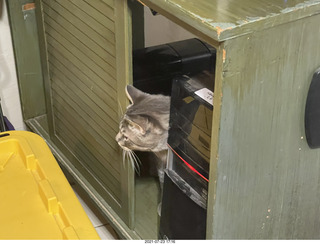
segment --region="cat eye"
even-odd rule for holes
[[[127,141],[128,139],[128,137],[127,136],[123,136],[124,140]]]

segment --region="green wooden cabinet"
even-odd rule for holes
[[[214,106],[208,211],[207,222],[207,239],[319,239],[319,185],[320,171],[319,150],[310,150],[305,139],[304,122],[304,112],[307,93],[313,73],[320,65],[320,28],[319,1],[223,1],[143,0],[144,3],[201,37],[217,48],[217,55]]]
[[[320,149],[309,149],[305,138],[304,125],[304,114],[306,98],[313,73],[320,65],[320,3],[316,0],[271,1],[223,0],[201,0],[195,1],[173,0],[140,0],[145,4],[188,30],[217,49],[213,122],[211,144],[210,178],[207,223],[207,239],[319,239],[320,189]],[[137,2],[120,0],[36,0],[43,82],[34,86],[43,86],[47,107],[41,116],[27,117],[27,124],[34,130],[44,136],[63,167],[77,180],[123,238],[157,239],[158,218],[156,213],[158,192],[157,182],[152,179],[136,179],[131,168],[122,164],[121,152],[113,139],[118,129],[117,122],[127,103],[124,92],[125,84],[130,83],[132,78],[131,59],[132,46],[140,46],[143,39],[141,7]],[[8,0],[14,39],[19,40],[14,20],[17,13],[13,11],[13,4]],[[15,46],[17,62],[21,59],[19,47]],[[19,76],[20,87],[26,84],[27,80]]]

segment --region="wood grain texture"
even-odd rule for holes
[[[202,0],[196,1],[174,0],[140,0],[144,3],[165,16],[180,24],[189,28],[193,29],[193,32],[199,32],[207,38],[217,41],[221,41],[225,40],[261,29],[269,28],[273,26],[286,23],[294,19],[299,19],[319,13],[320,8],[320,4],[318,0],[312,0],[306,1],[302,0],[284,1],[274,0],[270,1],[266,0],[231,0],[227,1],[221,0]]]
[[[127,44],[129,50],[131,41],[124,37],[129,31],[127,11],[125,2],[116,3],[112,0],[77,1],[73,0],[65,1],[41,0],[42,20],[45,52],[43,62],[47,61],[44,65],[48,78],[45,82],[48,108],[49,133],[54,143],[82,174],[88,177],[90,193],[95,190],[99,192],[98,198],[108,202],[108,206],[112,207],[128,226],[130,226],[129,208],[133,206],[128,199],[131,185],[128,174],[133,174],[128,167],[123,167],[121,151],[114,138],[117,133],[122,109],[118,108],[122,104],[125,108],[126,100],[124,93],[124,87],[129,81],[130,64],[125,52],[120,52]],[[121,91],[118,85],[121,84]]]
[[[305,139],[304,124],[304,113],[306,98],[313,73],[320,65],[320,47],[316,41],[320,39],[319,15],[294,22],[227,41],[221,46],[224,50],[225,56],[222,70],[218,70],[221,83],[216,86],[215,94],[221,95],[220,118],[218,122],[215,118],[214,123],[219,123],[219,135],[215,135],[213,145],[218,145],[217,154],[213,156],[211,169],[217,177],[215,182],[211,181],[210,189],[216,191],[210,193],[211,201],[208,219],[208,239],[319,239],[320,187],[320,150],[310,150]]]

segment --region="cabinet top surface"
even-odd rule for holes
[[[258,30],[264,29],[315,14],[319,13],[320,7],[320,0],[231,0],[145,0],[141,0],[141,2],[165,15],[166,13],[179,19],[187,24],[196,28],[208,36],[217,41],[221,41]]]

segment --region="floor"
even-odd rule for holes
[[[102,240],[118,240],[119,238],[118,236],[111,226],[107,221],[99,212],[86,196],[82,194],[80,190],[78,185],[74,183],[71,184],[71,185],[73,189],[84,209],[96,230],[98,234]]]

